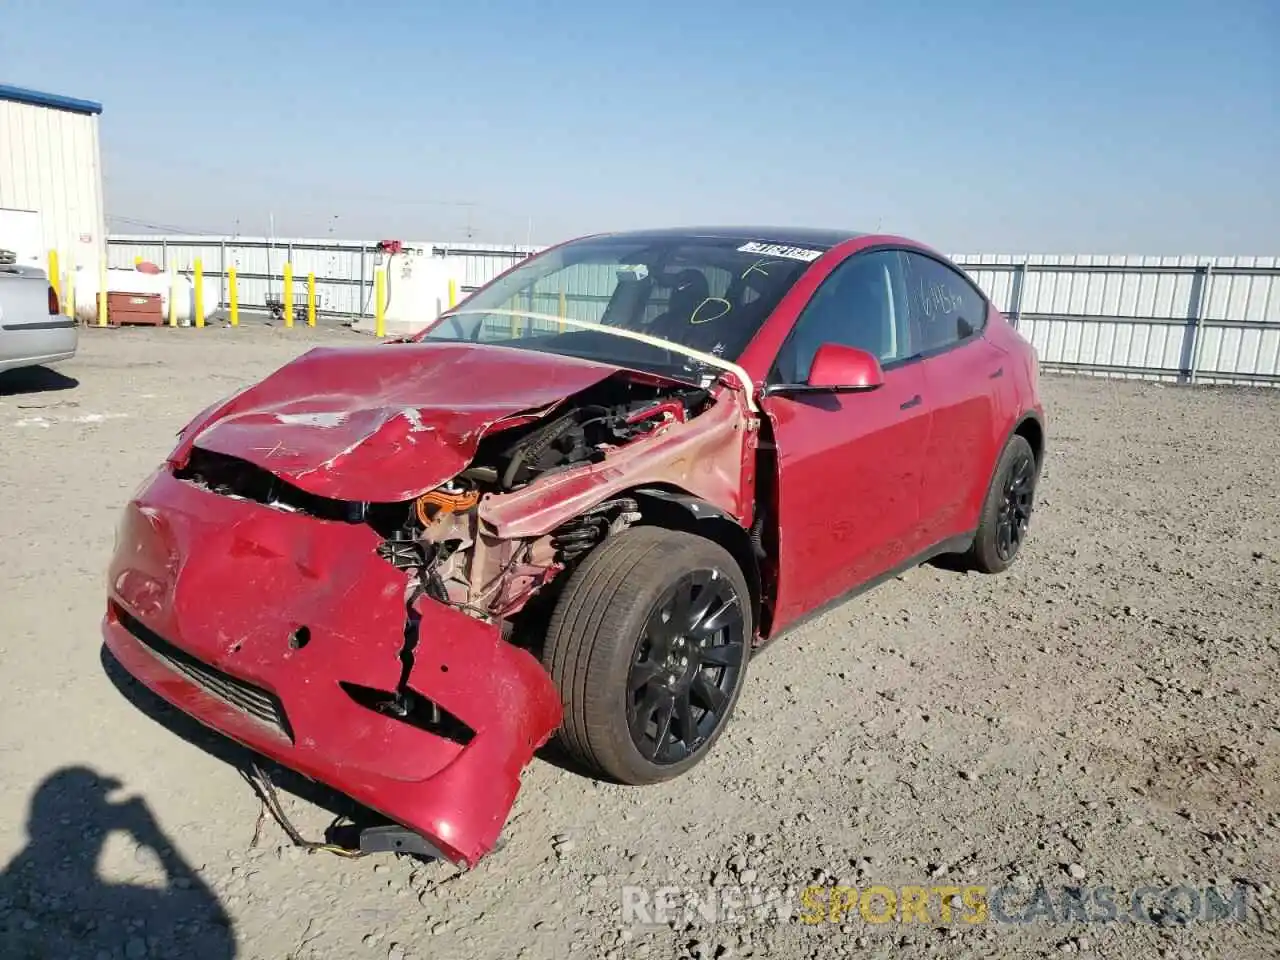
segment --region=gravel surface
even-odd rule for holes
[[[710,758],[677,782],[638,789],[604,785],[540,760],[529,770],[502,849],[472,871],[389,856],[351,860],[293,849],[233,766],[247,755],[165,708],[103,660],[99,635],[104,571],[121,505],[170,447],[176,430],[201,408],[318,342],[365,342],[352,333],[247,327],[238,330],[86,331],[79,356],[59,369],[0,377],[0,620],[5,685],[0,722],[0,957],[348,957],[397,958],[1060,956],[1276,957],[1280,916],[1280,391],[1171,387],[1123,381],[1045,377],[1051,446],[1029,547],[1008,575],[989,577],[927,565],[813,621],[754,661],[734,722]],[[1147,887],[1154,922],[1086,922],[1062,907],[1067,888],[1112,887],[1125,917],[1131,891]],[[1180,923],[1164,893],[1176,886],[1243,891],[1246,918]],[[286,779],[282,802],[306,836],[322,835],[341,799]],[[857,899],[874,886],[927,888],[926,912],[877,924],[883,902]],[[963,910],[971,886],[1002,893],[1005,921]],[[668,885],[696,896],[702,908],[655,909]],[[854,888],[850,910],[829,922],[836,886]]]

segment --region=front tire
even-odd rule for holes
[[[1020,435],[1014,435],[1006,445],[997,464],[983,507],[975,539],[969,554],[970,561],[977,570],[987,573],[999,573],[1011,566],[1026,538],[1033,508],[1038,469],[1034,452],[1028,441]]]
[[[752,628],[751,600],[745,577],[731,555],[716,543],[692,534],[656,527],[635,527],[610,537],[586,557],[567,583],[550,620],[542,661],[560,692],[564,713],[559,739],[566,750],[585,765],[623,784],[653,783],[674,778],[701,761],[726,727],[745,678]]]

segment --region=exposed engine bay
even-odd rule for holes
[[[315,495],[248,461],[195,446],[175,476],[222,494],[325,520],[370,525],[383,538],[378,553],[409,576],[406,599],[410,605],[421,594],[484,618],[502,618],[518,611],[535,591],[610,534],[641,518],[636,500],[626,497],[604,499],[541,537],[505,540],[484,527],[480,508],[485,498],[514,495],[547,478],[582,466],[603,463],[614,451],[699,416],[713,403],[708,390],[696,387],[657,386],[613,376],[563,401],[543,416],[483,436],[469,465],[452,479],[407,502],[385,503],[342,500]]]

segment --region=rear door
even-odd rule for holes
[[[906,561],[920,548],[919,500],[924,452],[931,429],[922,364],[911,359],[906,318],[898,293],[896,255],[891,250],[855,254],[831,273],[804,309],[779,353],[769,380],[774,383],[804,383],[817,347],[830,341],[865,349],[880,357],[885,374],[883,387],[864,393],[767,395],[762,404],[772,423],[778,466],[779,593],[774,625],[776,629]]]
[[[989,310],[986,299],[964,275],[940,260],[921,253],[903,251],[900,255],[913,342],[922,356],[928,398],[933,408],[933,425],[923,458],[923,482],[920,501],[922,535],[928,546],[973,531],[995,457],[997,399],[1003,379],[1015,373],[1005,369],[1007,355],[983,336]]]

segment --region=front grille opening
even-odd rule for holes
[[[299,489],[257,465],[236,457],[194,447],[184,465],[174,471],[175,478],[199,485],[218,494],[252,501],[286,511],[306,514],[317,518],[356,524],[366,521],[366,506],[363,502],[334,499],[318,496]]]
[[[413,691],[397,694],[340,680],[339,687],[358,705],[395,719],[463,746],[469,744],[475,735],[475,731],[462,721],[426,697]]]
[[[127,631],[161,661],[205,692],[217,698],[266,726],[292,743],[294,737],[281,703],[276,696],[269,691],[230,675],[207,664],[169,642],[143,624],[113,601],[112,610],[117,620]]]

